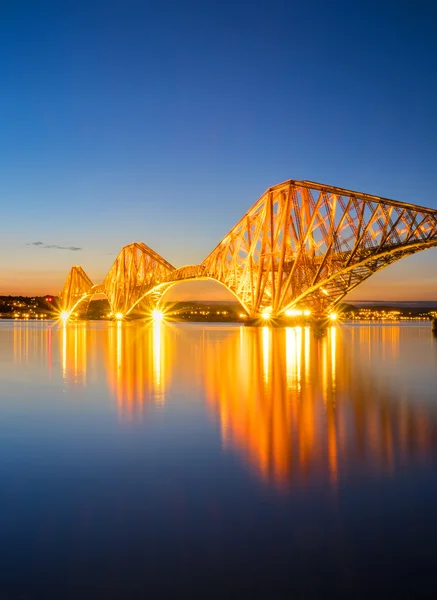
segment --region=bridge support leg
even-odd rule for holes
[[[437,337],[437,318],[433,318],[432,321],[432,331]]]

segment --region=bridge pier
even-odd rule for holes
[[[437,317],[434,317],[432,320],[432,333],[437,336]]]
[[[332,322],[328,316],[319,316],[315,317],[300,315],[298,316],[280,316],[276,317],[272,316],[267,319],[261,316],[255,317],[250,317],[244,321],[244,326],[261,327],[296,327],[309,326],[316,330],[326,329]]]
[[[290,326],[290,324],[283,322],[283,319],[271,317],[266,319],[261,316],[257,317],[250,317],[245,320],[244,323],[245,326],[260,327],[275,327]]]

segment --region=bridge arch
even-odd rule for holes
[[[103,295],[108,302],[111,312],[113,312],[110,303],[110,299],[104,291],[100,290],[100,286],[94,286],[88,293],[83,293],[81,297],[76,300],[74,304],[73,304],[68,307],[63,308],[63,312],[67,312],[70,314],[74,313],[84,302],[91,302],[95,296]],[[93,289],[97,287],[99,289]]]
[[[75,308],[80,310],[80,315],[84,318],[105,318],[114,314],[110,303],[110,299],[104,291],[97,290],[99,291],[93,291],[86,297],[82,300],[84,301]],[[100,310],[96,311],[96,305],[98,304]]]
[[[144,295],[138,299],[134,305],[127,311],[126,315],[129,315],[143,300],[150,298],[151,302],[151,307],[160,308],[163,298],[168,291],[177,285],[183,283],[203,281],[211,281],[227,290],[237,301],[243,310],[249,314],[250,310],[242,301],[235,292],[235,291],[231,289],[223,282],[213,277],[197,275],[192,277],[186,277],[166,282],[156,286],[144,293]],[[179,271],[186,268],[187,267],[182,267]]]

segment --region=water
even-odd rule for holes
[[[154,325],[119,323],[69,323],[1,322],[0,327],[0,598],[34,599],[180,597],[276,598],[365,597],[391,592],[394,597],[434,597],[437,540],[437,340],[431,336],[430,325],[341,326],[330,328],[325,336],[317,339],[309,329],[259,329],[217,325]]]

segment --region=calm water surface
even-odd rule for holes
[[[393,597],[434,597],[437,574],[437,340],[431,336],[430,325],[340,326],[331,328],[324,337],[316,338],[308,328],[273,329],[215,325],[153,325],[118,323],[72,323],[65,326],[52,323],[2,322],[0,328],[0,598],[34,599],[180,597],[264,598],[377,597],[393,591]]]

